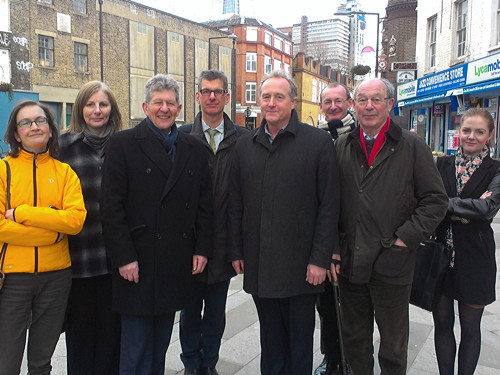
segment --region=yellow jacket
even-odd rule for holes
[[[11,208],[14,208],[14,221],[5,218],[5,213],[8,209],[7,202],[7,189],[6,166],[4,162],[0,160],[0,250],[4,243],[8,243],[2,269],[6,273],[31,273],[53,271],[68,268],[71,264],[67,236],[57,243],[59,233],[74,235],[81,231],[86,217],[86,212],[79,179],[70,166],[51,157],[48,152],[35,154],[20,150],[18,157],[7,157],[11,172],[10,190],[11,194]]]

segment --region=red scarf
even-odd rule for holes
[[[372,149],[370,155],[368,155],[367,150],[364,134],[362,129],[360,126],[360,142],[368,163],[368,166],[371,166],[377,155],[381,149],[385,142],[385,134],[389,127],[390,123],[390,117],[388,117],[385,123],[379,133],[375,141]]]

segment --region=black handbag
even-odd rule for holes
[[[435,240],[435,238],[429,238],[422,242],[417,250],[416,257],[416,262],[410,299],[410,303],[428,311],[432,311],[441,297],[444,278],[449,267],[452,250],[443,244]]]

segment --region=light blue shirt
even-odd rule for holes
[[[217,151],[219,147],[219,146],[222,141],[224,137],[224,117],[221,122],[215,129],[217,131],[214,136],[215,147]],[[207,125],[203,119],[202,120],[202,126],[205,137],[208,143],[210,144],[210,135],[208,131],[208,130],[213,129]]]

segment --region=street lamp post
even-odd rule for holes
[[[346,16],[359,15],[375,15],[377,18],[377,27],[376,40],[375,61],[375,77],[378,78],[378,65],[379,43],[379,37],[380,28],[379,30],[380,17],[379,13],[372,12],[352,11],[340,11],[333,14],[336,15]]]
[[[216,39],[227,39],[227,38],[232,40],[231,68],[231,117],[233,121],[235,121],[236,113],[236,88],[235,90],[236,84],[235,85],[236,77],[236,51],[235,47],[236,41],[238,37],[233,33],[226,36],[214,37],[208,37],[208,69],[210,70],[212,65],[211,64],[211,40]]]
[[[211,67],[211,40],[218,39],[228,39],[228,38],[233,40],[233,50],[234,48],[234,43],[237,38],[237,37],[234,33],[226,36],[213,37],[209,37],[208,40],[208,68],[210,71]]]

